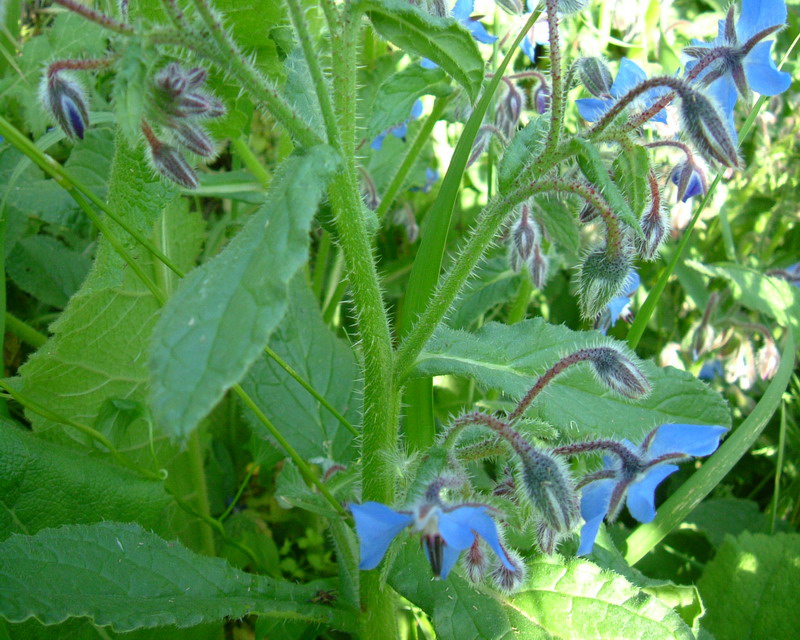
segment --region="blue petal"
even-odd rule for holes
[[[615,98],[619,98],[638,85],[642,82],[647,79],[646,73],[635,63],[627,58],[621,58],[619,71],[610,89],[610,94]]]
[[[787,8],[784,0],[743,0],[739,17],[736,27],[737,35],[741,45],[753,35],[772,26],[785,24],[787,17]]]
[[[703,183],[697,172],[693,172],[690,178],[689,184],[682,200],[684,202],[693,197],[703,194]]]
[[[719,108],[722,115],[732,141],[734,145],[738,145],[738,136],[734,122],[734,108],[738,97],[738,93],[735,85],[730,75],[726,74],[715,81],[705,89],[707,96],[711,98]]]
[[[509,562],[499,540],[495,522],[488,514],[485,507],[477,507],[463,506],[456,508],[449,512],[443,512],[439,518],[439,530],[446,543],[459,551],[471,547],[476,534],[482,537],[509,570],[514,570],[514,566]]]
[[[718,448],[721,436],[727,432],[726,427],[689,424],[665,424],[658,427],[655,436],[651,439],[646,458],[652,460],[668,453],[680,453],[691,456],[708,456]]]
[[[628,274],[626,280],[623,290],[624,295],[629,297],[633,295],[639,287],[641,283],[637,270],[631,269]]]
[[[580,543],[577,555],[586,555],[591,552],[600,526],[608,511],[612,494],[616,483],[613,479],[604,479],[591,483],[582,489],[580,511],[585,523],[581,529],[580,536]]]
[[[434,69],[438,68],[438,65],[432,61],[426,58],[422,58],[421,63],[420,61],[420,66],[426,69]]]
[[[721,360],[717,359],[710,361],[706,361],[703,365],[697,377],[701,380],[712,380],[716,377],[724,377],[724,368]]]
[[[376,136],[370,145],[372,149],[376,150],[380,150],[386,137],[387,133],[384,131]]]
[[[678,470],[678,466],[669,464],[659,464],[646,471],[643,477],[631,483],[628,490],[627,503],[628,510],[633,517],[640,522],[645,523],[652,521],[655,516],[655,491],[658,485],[667,477]]]
[[[614,327],[618,319],[629,305],[631,300],[626,296],[622,296],[612,299],[608,304],[610,326]]]
[[[353,515],[360,544],[360,554],[361,560],[359,568],[363,570],[374,569],[381,561],[393,539],[405,528],[410,525],[414,518],[410,515],[397,512],[385,505],[374,502],[367,502],[361,505],[355,504],[350,505],[350,509]]]
[[[441,579],[446,579],[454,565],[455,565],[461,553],[462,552],[446,544],[443,549],[442,563],[440,575]]]
[[[759,42],[745,58],[743,64],[746,77],[750,88],[762,95],[777,95],[787,90],[791,84],[792,79],[790,74],[778,70],[770,54],[773,41]]]
[[[423,106],[422,101],[418,99],[414,103],[411,110],[410,115],[410,119],[418,119],[422,114],[423,110]]]
[[[579,112],[582,117],[589,122],[594,122],[600,119],[603,115],[613,104],[612,100],[593,98],[586,98],[582,99],[577,99],[575,102]]]
[[[527,35],[526,35],[520,44],[520,47],[523,51],[530,59],[534,63],[536,59],[535,50],[535,46],[529,39]]]
[[[85,128],[83,119],[78,108],[72,100],[67,97],[62,99],[62,104],[65,108],[64,110],[71,126],[72,131],[78,138],[83,139]]]
[[[474,8],[474,0],[457,0],[457,1],[451,13],[452,16],[461,22],[465,22],[473,12]]]
[[[488,33],[482,23],[476,20],[468,20],[462,23],[468,29],[475,40],[485,44],[493,44],[498,38]]]
[[[401,139],[405,138],[407,134],[407,122],[404,122],[390,129],[390,130],[394,137]]]

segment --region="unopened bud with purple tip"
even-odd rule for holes
[[[613,347],[596,347],[588,350],[590,354],[589,362],[597,380],[605,387],[625,397],[632,399],[641,399],[651,392],[652,386],[642,371],[640,365],[630,357]]]
[[[142,122],[142,130],[148,143],[152,163],[155,169],[163,176],[187,189],[196,189],[199,185],[198,179],[193,169],[177,149],[163,142],[157,138],[151,128],[146,122]]]
[[[514,568],[510,569],[502,563],[497,563],[491,572],[490,577],[496,588],[503,593],[510,594],[519,590],[524,583],[527,576],[527,571],[526,566],[519,554],[511,550],[505,549],[507,559]]]
[[[519,122],[524,106],[525,99],[523,93],[518,89],[514,83],[505,79],[507,90],[504,97],[499,106],[495,116],[495,124],[505,136],[506,138],[510,138],[513,134]]]
[[[543,251],[541,244],[537,242],[534,246],[531,257],[529,261],[529,270],[534,287],[539,290],[543,289],[546,283],[549,272],[549,260]]]
[[[48,71],[42,83],[41,94],[42,100],[45,106],[68,137],[72,139],[83,139],[85,131],[89,123],[89,117],[86,102],[85,92],[79,83],[69,74],[62,71],[52,72]]]
[[[488,572],[490,564],[489,558],[483,547],[483,544],[477,536],[471,546],[463,557],[463,563],[468,579],[475,584],[481,582]]]
[[[551,94],[549,88],[545,84],[540,84],[535,91],[533,96],[534,106],[537,113],[541,115],[547,112],[549,108]]]
[[[189,151],[203,157],[209,157],[213,156],[215,151],[213,143],[211,139],[202,127],[198,125],[182,119],[172,122],[171,131],[179,143]]]
[[[669,179],[678,187],[677,199],[682,202],[686,202],[692,197],[705,195],[708,189],[705,171],[702,167],[695,162],[687,159],[677,165],[672,171]]]
[[[523,203],[521,209],[521,214],[520,219],[512,226],[511,233],[510,262],[513,270],[519,272],[524,264],[527,262],[537,241],[537,230],[535,224],[532,224],[529,216],[530,210],[528,203]]]
[[[634,237],[634,243],[641,258],[648,261],[655,260],[663,243],[666,239],[671,227],[670,216],[662,205],[662,196],[661,189],[654,173],[651,170],[648,174],[648,180],[650,191],[650,202],[640,222],[643,235]]]

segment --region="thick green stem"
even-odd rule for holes
[[[549,30],[550,56],[551,101],[550,110],[550,128],[545,149],[547,153],[555,149],[559,143],[563,119],[564,99],[562,88],[563,72],[562,60],[560,48],[558,19],[558,0],[546,0],[546,13]]]
[[[200,428],[196,428],[191,435],[188,442],[189,471],[191,475],[191,483],[193,491],[193,502],[196,509],[205,518],[211,518],[210,513],[208,490],[205,473],[205,460],[204,449],[200,441]],[[201,527],[202,551],[209,556],[216,556],[216,551],[213,532],[210,526]]]

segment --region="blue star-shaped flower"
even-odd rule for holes
[[[707,182],[705,176],[697,166],[687,162],[682,162],[675,167],[672,172],[670,178],[673,183],[679,188],[678,198],[685,203],[691,198],[700,195],[704,195],[707,191]],[[685,173],[688,174],[688,178],[683,186],[683,193],[680,192],[682,186],[682,182]]]
[[[610,96],[606,98],[587,98],[575,100],[579,113],[586,121],[593,122],[598,120],[613,106],[615,102],[639,84],[647,79],[646,73],[634,62],[626,58],[621,58],[619,71],[610,89]],[[629,107],[637,111],[645,111],[669,90],[662,88],[653,88],[634,99]],[[657,122],[666,123],[667,119],[666,111],[662,109],[651,119]]]
[[[694,40],[685,53],[698,60],[687,63],[686,68],[689,73],[707,57],[712,57],[709,65],[698,75],[701,81],[712,86],[716,94],[726,96],[721,104],[724,112],[730,101],[730,94],[736,97],[737,91],[746,97],[749,88],[763,95],[776,95],[787,90],[791,83],[791,75],[778,70],[771,57],[772,41],[761,41],[786,23],[787,11],[784,0],[743,0],[739,18],[734,26],[732,7],[725,20],[720,20],[718,37],[709,44]]]
[[[504,566],[511,571],[516,571],[500,542],[494,521],[488,514],[488,507],[480,505],[460,505],[447,507],[429,502],[423,503],[413,511],[396,511],[378,502],[367,502],[360,505],[354,504],[350,505],[360,543],[360,570],[374,569],[381,561],[393,539],[405,528],[412,525],[415,531],[420,532],[435,575],[446,578],[462,552],[472,546],[478,536],[482,538],[496,554]]]
[[[690,457],[708,456],[718,448],[721,436],[728,430],[724,427],[686,424],[665,424],[655,429],[646,436],[641,446],[637,448],[628,441],[623,441],[625,455],[616,460],[606,455],[603,470],[589,475],[589,482],[582,490],[580,510],[585,523],[581,529],[578,555],[585,555],[591,552],[601,523],[607,517],[614,519],[625,497],[629,513],[637,520],[644,523],[652,521],[655,516],[655,492],[659,484],[678,469],[677,465],[669,463]]]

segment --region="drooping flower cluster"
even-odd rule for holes
[[[651,431],[640,445],[609,439],[578,442],[550,449],[539,447],[515,427],[546,385],[571,366],[587,362],[600,385],[630,399],[643,398],[651,389],[636,360],[618,348],[610,345],[584,348],[561,359],[542,375],[512,411],[501,417],[475,410],[453,420],[428,459],[441,461],[443,472],[425,485],[424,497],[405,509],[394,509],[376,502],[350,505],[360,543],[360,569],[376,569],[399,534],[408,528],[419,535],[435,576],[446,579],[461,558],[466,578],[476,582],[489,576],[499,590],[514,591],[524,583],[525,565],[521,557],[505,545],[494,521],[501,512],[480,502],[445,503],[439,495],[446,486],[473,494],[464,463],[508,454],[516,461],[515,470],[509,465],[491,495],[520,507],[533,519],[521,521],[534,530],[540,552],[553,555],[561,541],[572,536],[580,526],[579,556],[590,553],[603,519],[614,520],[625,501],[632,516],[643,523],[655,518],[655,492],[658,485],[679,468],[675,464],[693,457],[709,455],[716,450],[726,427],[688,424],[664,424]],[[566,458],[598,452],[605,454],[604,468],[574,479]],[[491,430],[492,438],[483,441],[471,437],[467,446],[458,446],[465,431],[475,428]],[[492,550],[489,558],[483,548]]]

